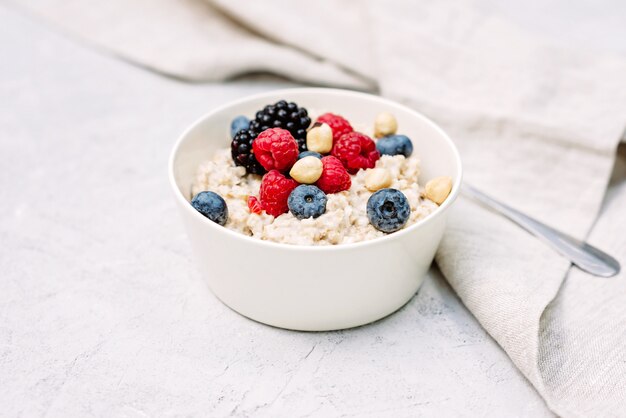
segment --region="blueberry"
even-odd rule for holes
[[[326,209],[327,198],[325,193],[317,187],[312,185],[298,185],[290,194],[288,200],[288,205],[289,209],[294,216],[299,219],[303,219],[312,217],[316,218],[325,213]]]
[[[250,120],[245,116],[241,115],[239,116],[238,116],[232,120],[230,130],[231,134],[231,138],[235,138],[234,137],[237,133],[238,132],[243,129],[248,129],[250,122]]]
[[[223,226],[226,222],[228,218],[228,209],[226,203],[222,197],[215,193],[210,191],[203,191],[194,196],[191,203],[194,208],[203,215],[212,221]]]
[[[322,158],[322,155],[320,153],[312,151],[302,151],[304,152],[300,152],[298,156],[298,160],[308,156],[313,156],[320,159]]]
[[[389,233],[394,232],[400,229],[407,223],[410,213],[410,206],[408,201],[404,194],[397,189],[387,188],[375,192],[369,199],[367,203],[367,215],[372,225],[377,229],[383,232]]]
[[[391,135],[379,139],[376,144],[377,149],[381,155],[403,155],[408,158],[413,152],[413,146],[411,140],[407,136],[403,135]]]

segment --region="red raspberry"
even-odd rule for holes
[[[337,141],[342,135],[351,132],[353,132],[353,128],[347,120],[341,116],[330,113],[325,113],[317,118],[316,122],[328,124],[331,128],[333,133],[333,142]]]
[[[334,144],[331,154],[340,160],[349,173],[354,174],[360,169],[371,168],[375,167],[375,162],[381,157],[373,140],[366,135],[356,132],[352,132],[343,135]]]
[[[262,213],[263,209],[261,203],[257,197],[253,196],[249,196],[247,202],[248,207],[251,213],[260,214]]]
[[[322,174],[316,183],[317,187],[318,187],[327,194],[340,192],[341,191],[348,190],[351,186],[351,178],[339,159],[332,156],[326,156],[321,159],[323,166],[323,170]]]
[[[295,180],[287,178],[277,170],[271,170],[263,176],[259,192],[259,196],[263,209],[269,214],[276,217],[288,211],[288,198],[292,190],[296,188],[298,184]]]
[[[289,131],[279,128],[272,128],[264,131],[259,134],[252,144],[254,155],[261,165],[268,171],[275,169],[282,171],[288,170],[296,161],[299,153],[298,144]]]

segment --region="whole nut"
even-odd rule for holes
[[[375,120],[374,129],[374,135],[377,139],[385,136],[392,135],[396,133],[398,124],[396,119],[394,115],[388,112],[383,112],[378,114]]]
[[[306,141],[307,146],[308,150],[317,152],[323,154],[330,152],[332,148],[333,144],[333,133],[331,128],[327,123],[323,123],[320,125],[314,127],[307,132]]]
[[[314,184],[320,177],[323,170],[323,166],[321,161],[319,158],[312,156],[308,156],[299,160],[294,164],[289,173],[293,179],[302,184]]]
[[[392,177],[390,171],[386,169],[382,168],[376,168],[372,169],[367,169],[365,176],[365,185],[367,189],[373,192],[391,186],[392,182]]]
[[[432,179],[425,185],[425,189],[423,195],[427,198],[439,205],[445,201],[451,190],[452,186],[452,181],[451,177],[445,176],[437,177]]]

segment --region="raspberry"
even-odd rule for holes
[[[252,146],[255,157],[266,170],[276,169],[280,171],[288,170],[296,161],[299,153],[298,144],[289,131],[279,128],[271,128],[260,133],[253,142]]]
[[[259,196],[263,209],[269,214],[276,217],[288,211],[288,198],[292,190],[296,188],[299,184],[294,180],[286,177],[277,170],[271,170],[263,176],[259,192]]]
[[[342,135],[351,132],[353,132],[353,128],[347,120],[341,116],[330,113],[326,113],[321,115],[317,118],[316,122],[320,123],[324,123],[328,124],[331,128],[333,132],[333,142],[337,141]]]
[[[253,196],[249,196],[247,202],[248,207],[251,213],[257,214],[261,214],[263,210],[261,203],[257,197]]]
[[[375,162],[381,157],[373,140],[366,135],[356,132],[352,132],[343,135],[334,144],[331,154],[340,160],[349,173],[354,174],[360,169],[371,168],[375,167]]]
[[[323,170],[322,174],[316,183],[317,187],[318,187],[327,194],[340,192],[349,189],[351,186],[351,178],[339,159],[332,156],[326,156],[322,158]]]

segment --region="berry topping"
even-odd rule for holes
[[[227,222],[228,216],[228,209],[226,203],[222,197],[215,193],[210,191],[203,191],[194,196],[190,204],[200,213],[212,221],[223,226]]]
[[[325,213],[327,200],[326,194],[316,186],[308,185],[300,185],[293,190],[289,196],[288,201],[288,206],[290,211],[296,218],[301,219],[309,218],[311,217],[316,218]]]
[[[255,157],[266,170],[276,169],[282,171],[288,170],[294,164],[298,157],[298,144],[289,131],[279,128],[272,128],[264,131],[259,134],[252,144]]]
[[[351,178],[339,159],[332,156],[326,156],[321,159],[323,167],[322,176],[317,180],[316,184],[321,190],[328,194],[335,193],[347,190],[351,187]]]
[[[337,141],[342,135],[351,132],[353,132],[353,128],[347,120],[341,116],[331,113],[327,113],[320,115],[317,119],[316,123],[324,123],[328,124],[331,128],[333,133],[333,141]]]
[[[231,138],[234,138],[235,136],[240,130],[244,129],[248,129],[250,121],[246,116],[240,115],[242,116],[238,116],[232,120],[230,128],[231,136]]]
[[[257,135],[255,131],[249,129],[245,130],[241,130],[236,133],[231,143],[231,155],[234,161],[237,166],[242,166],[246,168],[247,173],[258,174],[262,174],[266,172],[262,165],[258,162],[253,153],[253,147],[252,145]]]
[[[263,210],[261,203],[257,197],[253,196],[249,196],[247,202],[248,207],[250,212],[256,214],[261,214]]]
[[[396,189],[386,188],[378,191],[371,195],[367,203],[367,215],[371,224],[377,229],[383,232],[388,233],[394,232],[400,229],[407,223],[410,213],[410,206],[408,201],[402,192]]]
[[[403,155],[408,158],[413,152],[413,145],[411,141],[407,136],[403,135],[391,135],[379,139],[376,143],[376,147],[381,155]]]
[[[312,151],[302,151],[304,152],[300,152],[298,156],[298,160],[308,156],[313,156],[320,159],[322,158],[322,154]]]
[[[265,174],[262,180],[259,193],[259,196],[263,209],[269,214],[276,217],[288,211],[288,198],[292,190],[296,188],[298,184],[295,180],[287,178],[277,170],[272,170]]]
[[[306,151],[306,129],[310,126],[311,120],[306,109],[299,106],[295,103],[282,100],[276,103],[268,105],[256,113],[255,119],[250,122],[250,129],[254,131],[258,134],[270,128],[282,128],[288,130],[293,136],[297,142],[300,151]]]
[[[349,173],[354,174],[360,169],[373,168],[380,155],[376,148],[376,145],[372,139],[365,135],[357,132],[351,132],[341,136],[334,144],[331,154],[340,160]]]

